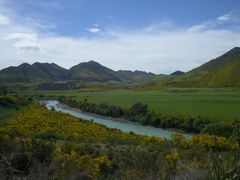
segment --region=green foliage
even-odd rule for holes
[[[212,135],[204,134],[202,135],[195,135],[189,140],[188,145],[193,148],[196,149],[213,150],[217,151],[222,150],[227,150],[238,149],[239,147],[235,140],[232,144],[229,140],[224,137],[220,137]]]
[[[32,144],[33,144],[32,146],[33,158],[34,158],[38,161],[42,163],[48,163],[50,162],[52,158],[52,154],[54,147],[53,143],[48,141],[38,140],[34,140]]]
[[[66,96],[61,96],[57,99],[61,102],[67,104],[72,107],[78,108],[84,111],[99,114],[104,116],[117,117],[122,117],[124,114],[125,113],[123,109],[118,106],[110,105],[106,103],[102,103],[98,104],[90,103],[86,100],[88,99],[84,99],[84,101],[76,101],[75,99],[64,97]]]
[[[76,176],[81,179],[96,179],[99,175],[102,170],[110,167],[111,163],[107,156],[95,156],[91,154],[90,153],[89,155],[87,151],[82,151],[78,148],[81,148],[75,145],[76,144],[72,144],[66,143],[68,144],[63,144],[61,147],[56,149],[54,153],[57,161],[57,166],[63,171],[58,174],[58,176],[63,178],[65,179],[69,177],[70,176]]]
[[[239,157],[240,152],[238,151],[231,153],[236,155],[232,156],[231,155],[230,153],[221,153],[211,154],[211,159],[209,165],[208,179],[211,180],[239,180],[240,178],[240,155]]]
[[[239,109],[240,103],[240,88],[172,88],[157,90],[133,90],[121,89],[121,87],[112,87],[113,90],[106,90],[106,84],[98,84],[96,88],[90,84],[81,85],[85,89],[71,90],[57,90],[51,91],[29,90],[24,90],[18,91],[18,95],[32,95],[36,97],[36,98],[40,98],[39,95],[45,95],[44,99],[56,99],[62,95],[67,97],[71,97],[78,101],[83,101],[87,98],[89,103],[99,104],[103,102],[107,103],[112,105],[119,106],[123,109],[128,109],[137,102],[142,102],[148,104],[150,112],[151,110],[158,114],[176,116],[182,116],[180,115],[198,117],[196,116],[207,117],[211,119],[226,120],[234,120],[240,117],[240,113]]]
[[[0,107],[10,108],[14,108],[16,109],[20,108],[20,107],[28,104],[29,103],[26,99],[19,96],[0,96]]]
[[[19,96],[13,96],[3,95],[5,96],[0,96],[0,127],[3,126],[3,125],[7,119],[11,118],[13,115],[17,114],[19,109],[29,104],[30,102],[30,101]]]
[[[115,129],[110,129],[100,125],[79,119],[66,114],[47,110],[42,107],[32,105],[24,108],[18,115],[8,120],[0,130],[0,167],[0,178],[19,176],[29,179],[34,179],[38,178],[45,179],[65,179],[69,178],[78,179],[146,179],[150,177],[153,179],[161,178],[162,179],[178,177],[181,173],[187,173],[186,167],[198,167],[198,164],[207,163],[208,154],[210,150],[219,151],[223,151],[237,149],[235,142],[231,143],[225,138],[206,135],[193,136],[190,140],[185,139],[181,134],[174,134],[171,141],[157,137],[139,136],[132,133],[124,133]],[[189,161],[195,163],[189,165]],[[104,107],[110,107],[105,105],[100,105]]]
[[[201,132],[202,133],[211,134],[209,135],[223,136],[228,138],[229,137],[233,134],[234,126],[232,124],[223,122],[216,122],[218,123],[213,123],[206,126]]]
[[[124,118],[131,121],[140,123],[144,125],[149,125],[162,128],[168,128],[179,129],[190,132],[194,132],[198,133],[207,125],[213,122],[211,118],[196,116],[198,117],[187,116],[159,115],[149,109],[147,104],[141,103],[136,103],[132,105],[129,109],[122,109],[121,107],[107,104],[108,103],[101,103],[99,104],[89,103],[86,98],[83,102],[65,96],[61,96],[57,99],[61,102],[75,108],[78,108],[84,111],[94,113],[105,116],[116,117]]]
[[[147,114],[148,110],[148,106],[147,104],[139,103],[135,103],[129,110],[129,115],[131,116],[135,116],[141,114],[139,115],[143,114],[143,115]]]
[[[0,128],[4,122],[5,121],[11,117],[19,111],[17,110],[14,108],[15,109],[10,108],[0,108]]]

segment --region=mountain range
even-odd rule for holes
[[[63,80],[77,80],[85,82],[109,82],[113,81],[120,82],[134,80],[141,78],[150,77],[154,76],[155,74],[142,71],[115,71],[108,68],[94,61],[90,61],[88,62],[84,62],[77,65],[67,70],[53,63],[41,63],[37,62],[31,65],[27,63],[24,63],[18,66],[14,67],[9,67],[4,69],[0,71],[0,82],[4,83],[27,82],[45,82]]]
[[[94,61],[84,62],[72,67],[73,68],[67,69],[63,68],[53,63],[41,63],[37,62],[31,65],[26,63],[24,63],[19,66],[5,68],[0,71],[0,84],[8,83],[25,82],[23,83],[34,82],[48,82],[70,80],[74,81],[89,82],[135,82],[133,81],[141,82],[145,82],[148,86],[157,88],[160,87],[210,87],[231,86],[240,86],[240,47],[235,47],[223,55],[204,64],[188,72],[176,71],[172,74],[163,76],[145,72],[143,71],[133,71],[123,70],[115,71],[104,66]],[[146,81],[153,82],[151,83],[146,83]]]

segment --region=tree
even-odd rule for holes
[[[201,133],[203,133],[207,134],[220,136],[227,137],[227,138],[231,136],[233,132],[234,128],[234,126],[232,124],[224,122],[220,122],[216,123],[213,123],[208,125],[203,129]]]
[[[136,103],[130,108],[129,113],[130,115],[134,116],[138,114],[146,114],[148,110],[148,105],[144,103]]]

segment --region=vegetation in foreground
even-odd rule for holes
[[[212,136],[207,134],[194,136],[188,140],[184,138],[181,134],[174,134],[171,140],[160,138],[144,136],[139,136],[132,133],[124,133],[115,129],[110,129],[100,125],[82,120],[62,113],[51,111],[39,106],[31,104],[25,104],[22,110],[18,111],[18,116],[13,116],[4,123],[0,130],[0,179],[24,178],[31,179],[69,179],[70,176],[73,179],[172,179],[177,178],[184,179],[192,179],[196,178],[203,179],[237,179],[240,177],[239,166],[239,148],[235,138],[229,139],[222,137]],[[12,97],[16,100],[20,97]],[[236,137],[240,136],[236,132]]]

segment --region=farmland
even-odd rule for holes
[[[150,109],[158,113],[169,115],[180,115],[207,116],[221,120],[232,120],[240,118],[240,113],[239,109],[240,105],[240,88],[168,88],[170,89],[156,90],[130,90],[122,89],[118,90],[90,91],[77,90],[59,91],[52,91],[28,90],[16,92],[21,95],[27,94],[50,96],[53,98],[60,95],[71,96],[78,100],[82,100],[87,99],[89,102],[100,103],[104,102],[115,105],[118,105],[124,108],[129,108],[133,104],[137,102],[147,103]]]

